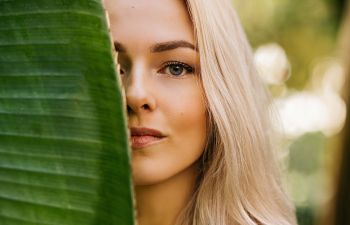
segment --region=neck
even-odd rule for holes
[[[194,187],[197,174],[196,171],[196,163],[190,167],[176,175],[166,180],[156,184],[135,186],[135,190],[137,206],[138,222],[139,225],[174,225],[179,214],[189,201],[193,192]]]

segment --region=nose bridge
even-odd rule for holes
[[[127,104],[135,113],[142,109],[153,109],[155,106],[155,100],[150,93],[151,87],[149,72],[146,65],[141,62],[135,62],[126,78],[126,82],[124,83],[124,87],[126,92],[126,96]]]
[[[131,92],[131,94],[136,94],[132,92],[140,92],[140,93],[144,92],[147,85],[145,83],[147,82],[146,67],[141,63],[133,63],[133,65],[131,69],[129,74],[127,76],[127,81],[125,87],[127,92]]]

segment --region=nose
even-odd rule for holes
[[[126,97],[127,107],[128,114],[140,114],[148,112],[154,111],[156,107],[156,100],[152,94],[153,89],[150,76],[145,67],[137,67],[133,68],[123,81],[125,92]]]

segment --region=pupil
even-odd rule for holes
[[[170,72],[174,75],[179,75],[183,72],[183,68],[181,66],[177,65],[172,65],[174,66],[170,66]]]

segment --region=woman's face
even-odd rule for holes
[[[146,185],[158,183],[181,173],[193,167],[194,163],[201,155],[204,149],[206,140],[206,123],[207,117],[203,91],[200,84],[198,71],[199,63],[198,53],[195,49],[193,29],[184,1],[178,0],[105,0],[105,6],[110,18],[111,30],[116,49],[119,53],[118,60],[120,67],[120,75],[125,91],[128,109],[128,126],[131,131],[133,179],[136,185]],[[158,130],[161,134],[154,133],[138,128],[147,128]]]

